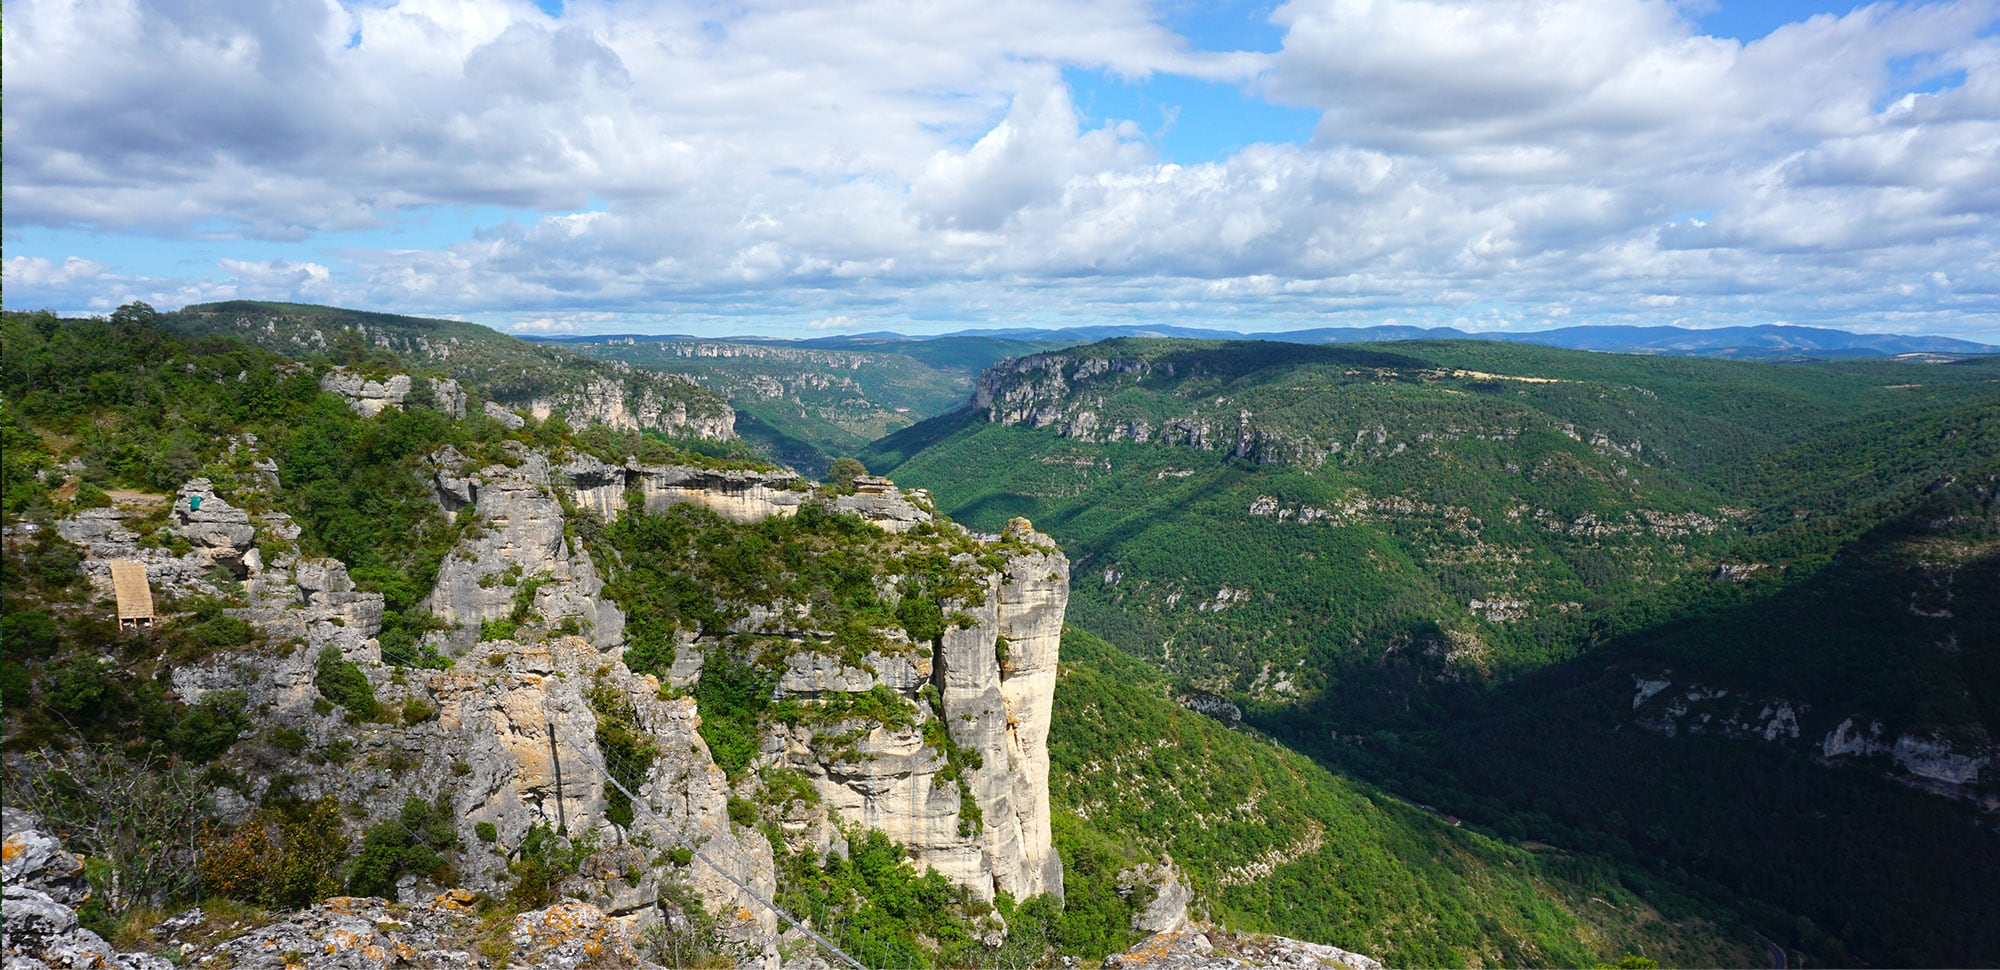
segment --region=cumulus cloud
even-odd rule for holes
[[[995,323],[1065,316],[1273,325],[1388,320],[1530,326],[1547,319],[1718,323],[1768,319],[1974,331],[2000,341],[2000,0],[1877,5],[1786,26],[1751,42],[1702,36],[1679,4],[1658,0],[1290,0],[1272,15],[1284,38],[1276,54],[1204,52],[1160,24],[1144,0],[710,6],[570,2],[556,18],[523,1],[219,4],[180,0],[18,0],[9,11],[4,153],[8,224],[286,241],[393,225],[415,208],[483,204],[538,211],[437,248],[347,248],[321,260],[223,261],[212,276],[181,280],[124,277],[93,253],[9,256],[6,281],[19,293],[95,301],[120,293],[280,295],[417,312],[507,315],[519,327],[616,328],[579,312],[702,319],[883,320],[912,308],[948,307]],[[1216,161],[1185,165],[1158,157],[1135,123],[1081,118],[1065,70],[1137,79],[1168,73],[1231,84],[1321,116],[1307,144],[1249,144]]]
[[[62,287],[94,279],[103,275],[109,267],[101,263],[72,255],[58,262],[47,258],[16,256],[5,259],[5,281],[9,286],[36,288]]]

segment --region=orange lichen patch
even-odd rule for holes
[[[0,846],[0,861],[11,861],[19,857],[25,850],[25,843],[19,836],[9,836]]]
[[[464,889],[451,889],[437,895],[430,901],[430,908],[439,911],[466,914],[474,913],[476,901],[473,893]]]
[[[323,902],[324,908],[331,912],[343,915],[359,915],[361,910],[378,901],[367,897],[355,897],[339,896],[329,898]]]
[[[606,919],[600,910],[588,904],[576,902],[566,902],[549,908],[539,913],[523,914],[516,919],[516,936],[538,945],[557,945],[579,939],[600,945],[606,932]]]

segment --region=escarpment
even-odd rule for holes
[[[1038,353],[1000,363],[979,375],[971,404],[994,424],[1051,429],[1061,436],[1091,442],[1157,443],[1225,453],[1262,464],[1282,462],[1316,468],[1341,449],[1341,443],[1265,426],[1252,411],[1234,406],[1226,396],[1206,398],[1200,393],[1183,393],[1182,384],[1206,386],[1198,365],[1186,365],[1175,360]]]
[[[249,726],[223,761],[240,781],[212,792],[223,825],[250,822],[273,797],[346,805],[352,839],[428,805],[452,836],[437,848],[452,878],[411,869],[361,891],[424,900],[453,885],[500,895],[518,882],[523,861],[555,844],[590,856],[561,890],[637,927],[681,919],[684,899],[700,900],[714,937],[755,948],[782,930],[772,909],[786,859],[838,856],[873,829],[905,847],[918,873],[932,868],[978,900],[1062,893],[1062,865],[1051,844],[1047,740],[1068,582],[1068,560],[1023,519],[984,539],[935,517],[924,495],[869,478],[844,495],[783,472],[606,461],[509,443],[476,459],[448,446],[428,454],[415,471],[450,524],[452,540],[420,605],[435,669],[385,663],[383,595],[360,591],[343,562],[298,552],[299,528],[282,514],[244,512],[206,481],[191,482],[168,511],[169,548],[139,545],[125,527],[143,508],[88,509],[61,530],[87,549],[86,574],[105,573],[108,558],[140,558],[161,591],[236,600],[224,611],[255,626],[261,643],[184,663],[171,673],[174,697],[191,706],[218,692],[241,692]],[[716,686],[727,675],[750,687],[733,693]],[[661,589],[682,597],[662,613]]]

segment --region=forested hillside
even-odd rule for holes
[[[1977,892],[1995,837],[1976,807],[1994,799],[2000,642],[1991,612],[2000,456],[2000,358],[1925,365],[1873,361],[1788,366],[1594,354],[1486,343],[1404,343],[1324,348],[1180,341],[1119,340],[1005,363],[982,376],[974,407],[878,441],[863,459],[932,491],[941,507],[981,527],[1010,515],[1031,515],[1075,557],[1072,620],[1165,669],[1184,687],[1217,691],[1247,705],[1252,720],[1318,757],[1511,838],[1597,852],[1728,904],[1815,959],[1974,963],[1989,925],[1990,896]],[[1869,852],[1844,852],[1859,824],[1869,830]],[[1905,883],[1917,871],[1931,874],[1924,893]]]
[[[298,357],[330,354],[368,369],[370,354],[380,349],[403,367],[439,374],[472,385],[486,398],[542,418],[561,412],[577,428],[596,422],[621,431],[653,431],[674,437],[718,441],[734,437],[732,411],[723,399],[688,380],[597,362],[561,348],[522,340],[476,324],[301,304],[236,301],[188,306],[160,317],[163,326],[183,334],[232,336],[283,355]]]

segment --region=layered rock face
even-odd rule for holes
[[[413,380],[410,374],[393,374],[378,380],[366,378],[343,367],[335,367],[322,376],[320,383],[322,390],[339,394],[346,399],[350,409],[363,417],[373,417],[389,409],[402,410],[406,401],[420,382],[427,385],[431,399],[423,402],[454,418],[463,419],[467,412],[467,398],[456,380],[442,378]]]
[[[931,867],[987,900],[1004,891],[1019,899],[1062,892],[1062,867],[1051,841],[1047,744],[1062,623],[1067,601],[1068,562],[1048,538],[1018,519],[1003,540],[1010,546],[1004,569],[988,576],[982,602],[957,607],[971,623],[948,628],[929,658],[912,654],[872,655],[853,665],[819,654],[796,655],[776,690],[779,695],[819,700],[836,693],[863,693],[881,684],[912,700],[935,690],[936,708],[917,702],[915,726],[889,727],[855,721],[839,727],[863,732],[838,754],[807,729],[777,730],[766,743],[765,760],[805,773],[839,817],[864,829],[879,829],[909,848],[918,868]],[[960,750],[961,764],[953,765],[950,752],[926,742],[926,728],[935,720]],[[953,770],[962,774],[963,784],[948,779]]]
[[[625,616],[602,596],[603,582],[589,557],[566,537],[563,509],[553,490],[548,460],[538,452],[521,452],[518,466],[498,465],[476,468],[453,449],[446,449],[430,459],[431,483],[441,507],[451,516],[476,515],[455,549],[441,564],[435,588],[425,604],[435,616],[453,626],[442,644],[454,653],[474,643],[484,622],[512,617],[519,607],[550,629],[572,629],[602,648],[621,642]]]
[[[985,411],[991,423],[1051,429],[1063,437],[1093,442],[1155,443],[1230,453],[1234,457],[1265,463],[1285,462],[1317,468],[1342,447],[1336,442],[1315,442],[1311,437],[1283,433],[1260,426],[1252,412],[1190,400],[1185,413],[1158,418],[1107,407],[1107,396],[1126,386],[1152,377],[1173,378],[1178,373],[1174,362],[1137,359],[1038,354],[1002,362],[982,373],[975,385],[972,407]]]
[[[1830,764],[1877,758],[1890,767],[1887,776],[1912,787],[1972,802],[1989,811],[2000,810],[2000,792],[1994,791],[1994,769],[2000,766],[2000,746],[1977,723],[1958,726],[1952,736],[1938,729],[1890,728],[1880,718],[1820,710],[1810,702],[1741,689],[1708,685],[1662,671],[1652,677],[1634,677],[1633,718],[1638,727],[1666,736],[1715,735],[1775,744],[1798,750]]]
[[[165,529],[191,548],[181,556],[140,543],[117,516],[86,516],[64,523],[64,533],[88,546],[96,570],[104,557],[149,556],[149,572],[244,602],[229,612],[256,624],[278,648],[224,653],[174,670],[175,696],[191,705],[213,690],[241,690],[256,719],[254,739],[234,749],[249,784],[213,793],[224,822],[242,821],[285,773],[293,796],[358,806],[355,833],[396,815],[410,797],[447,806],[461,847],[453,859],[466,888],[497,891],[512,881],[506,863],[539,827],[574,840],[595,832],[605,873],[565,887],[609,915],[646,922],[669,883],[690,887],[731,937],[750,945],[773,938],[776,868],[773,847],[759,830],[731,822],[729,798],[757,792],[759,771],[788,766],[810,779],[819,803],[791,806],[781,829],[822,851],[843,849],[847,836],[878,828],[909,847],[919,869],[931,866],[983,898],[1062,892],[1062,868],[1051,844],[1047,742],[1069,566],[1052,541],[1018,519],[1001,536],[977,541],[953,525],[936,531],[926,500],[883,481],[856,495],[814,498],[789,474],[623,465],[576,458],[557,466],[529,449],[483,467],[445,448],[424,469],[439,505],[463,530],[442,564],[427,607],[452,629],[429,635],[455,663],[447,670],[387,667],[381,657],[382,596],[357,590],[342,563],[290,552],[299,530],[280,514],[253,518],[194,482],[176,499]],[[667,686],[622,664],[624,614],[606,598],[600,567],[566,530],[565,506],[620,516],[632,496],[651,509],[692,502],[740,522],[793,514],[809,499],[858,515],[881,529],[890,550],[942,549],[977,588],[941,604],[951,621],[934,644],[911,643],[898,628],[878,630],[886,646],[846,658],[801,604],[754,604],[726,630],[683,634]],[[892,691],[901,714],[886,721],[852,717],[808,728],[767,722],[752,775],[731,785],[698,730],[702,712],[688,695],[709,653],[740,650],[739,634],[789,648],[772,700],[795,699],[845,711],[855,695]],[[628,783],[639,805],[628,821],[613,822],[601,733],[607,717],[622,718],[655,755]],[[329,660],[355,665],[385,713],[368,720],[331,705],[319,685]],[[670,866],[659,853],[678,844],[698,845],[705,864]],[[195,574],[241,568],[241,589],[217,590]],[[401,890],[414,902],[444,888],[414,882]],[[280,551],[265,563],[257,544]]]
[[[294,970],[301,967],[349,970],[402,967],[473,968],[492,965],[479,938],[484,929],[470,891],[453,890],[395,905],[385,899],[340,897],[244,929],[242,918],[216,919],[199,908],[186,910],[150,928],[161,953],[119,952],[95,933],[79,926],[76,910],[91,894],[83,878],[84,860],[41,831],[35,818],[12,808],[0,808],[6,831],[4,858],[6,921],[0,932],[0,953],[8,970],[91,968],[98,970],[166,970],[177,965],[221,965],[243,970]],[[571,970],[584,966],[615,966],[654,970],[660,966],[641,955],[627,926],[592,904],[572,900],[517,915],[505,937],[505,965],[541,970]]]
[[[297,527],[283,513],[265,513],[256,517],[218,497],[210,480],[200,477],[185,484],[172,499],[168,503],[163,522],[157,517],[158,505],[138,504],[86,509],[55,524],[59,536],[90,551],[82,569],[101,595],[111,595],[109,561],[132,560],[143,564],[156,591],[179,595],[220,596],[217,582],[245,579],[261,573],[266,565],[256,544],[260,533],[287,542],[298,537]]]
[[[556,469],[577,505],[607,520],[615,518],[627,507],[629,493],[639,493],[645,510],[653,514],[675,504],[694,503],[736,522],[755,522],[774,515],[792,515],[807,498],[808,486],[796,473],[782,471],[722,470],[685,466],[647,465],[631,462],[616,466],[584,455],[573,459]]]
[[[516,403],[541,421],[560,410],[572,425],[579,427],[589,423],[601,423],[614,430],[635,431],[651,428],[667,430],[671,433],[713,440],[734,438],[734,412],[726,408],[690,408],[687,402],[664,397],[648,386],[630,387],[630,382],[606,378]]]
[[[58,967],[85,967],[109,970],[165,970],[173,965],[163,959],[144,953],[120,953],[96,933],[79,926],[76,910],[92,894],[85,877],[85,859],[65,850],[58,840],[40,831],[38,819],[12,808],[0,808],[0,826],[4,826],[4,843],[0,843],[0,892],[4,893],[5,924],[0,924],[0,958],[9,970]]]

